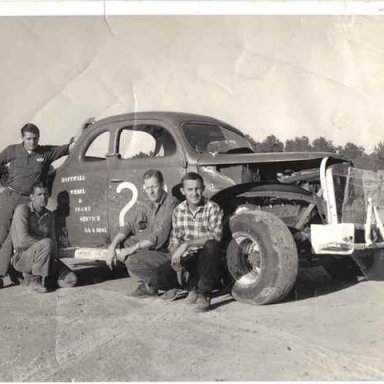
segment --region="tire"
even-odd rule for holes
[[[227,264],[228,270],[234,281],[232,292],[233,297],[238,301],[246,303],[260,305],[274,303],[283,299],[290,291],[295,283],[298,271],[298,255],[294,240],[288,228],[281,219],[267,212],[251,210],[246,210],[231,217],[229,224],[232,236],[227,249]]]

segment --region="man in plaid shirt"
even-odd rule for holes
[[[198,312],[209,310],[210,304],[210,294],[212,290],[218,287],[223,271],[222,252],[219,244],[222,236],[222,224],[223,212],[217,204],[203,198],[204,184],[202,177],[196,173],[191,172],[185,175],[181,181],[182,185],[181,192],[187,198],[174,209],[172,217],[172,229],[169,247],[172,257],[171,261],[163,264],[157,269],[154,281],[158,289],[169,290],[179,288],[182,283],[182,271],[187,271],[189,276],[188,283],[189,293],[187,299],[187,304],[195,304],[194,309]]]

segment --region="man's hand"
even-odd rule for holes
[[[131,246],[123,249],[122,248],[119,254],[118,259],[118,260],[122,262],[125,262],[126,258],[130,255],[134,253],[136,250],[136,246]]]
[[[107,257],[106,259],[106,263],[111,270],[112,270],[114,265],[116,261],[116,249],[113,247],[109,246],[108,249]]]
[[[182,270],[181,269],[181,261],[183,257],[183,254],[188,250],[189,246],[190,245],[186,242],[179,246],[173,254],[172,256],[171,263],[172,268],[176,271]]]

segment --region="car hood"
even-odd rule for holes
[[[341,161],[349,161],[346,157],[338,154],[323,152],[272,152],[274,153],[229,154],[209,154],[209,153],[200,155],[197,161],[198,165],[222,165],[260,163],[279,163],[302,162],[310,162],[312,163],[318,161],[320,163],[323,158],[328,157]]]

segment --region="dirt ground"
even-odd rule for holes
[[[42,295],[28,293],[24,286],[14,286],[0,290],[0,381],[140,381],[261,380],[345,380],[384,379],[384,282],[362,280],[354,284],[337,283],[332,279],[320,267],[309,270],[301,270],[295,290],[283,303],[259,307],[234,302],[229,295],[218,297],[213,300],[214,309],[207,313],[195,314],[181,300],[166,304],[159,298],[136,299],[125,295],[133,287],[132,278],[122,278],[79,287],[62,289]]]

